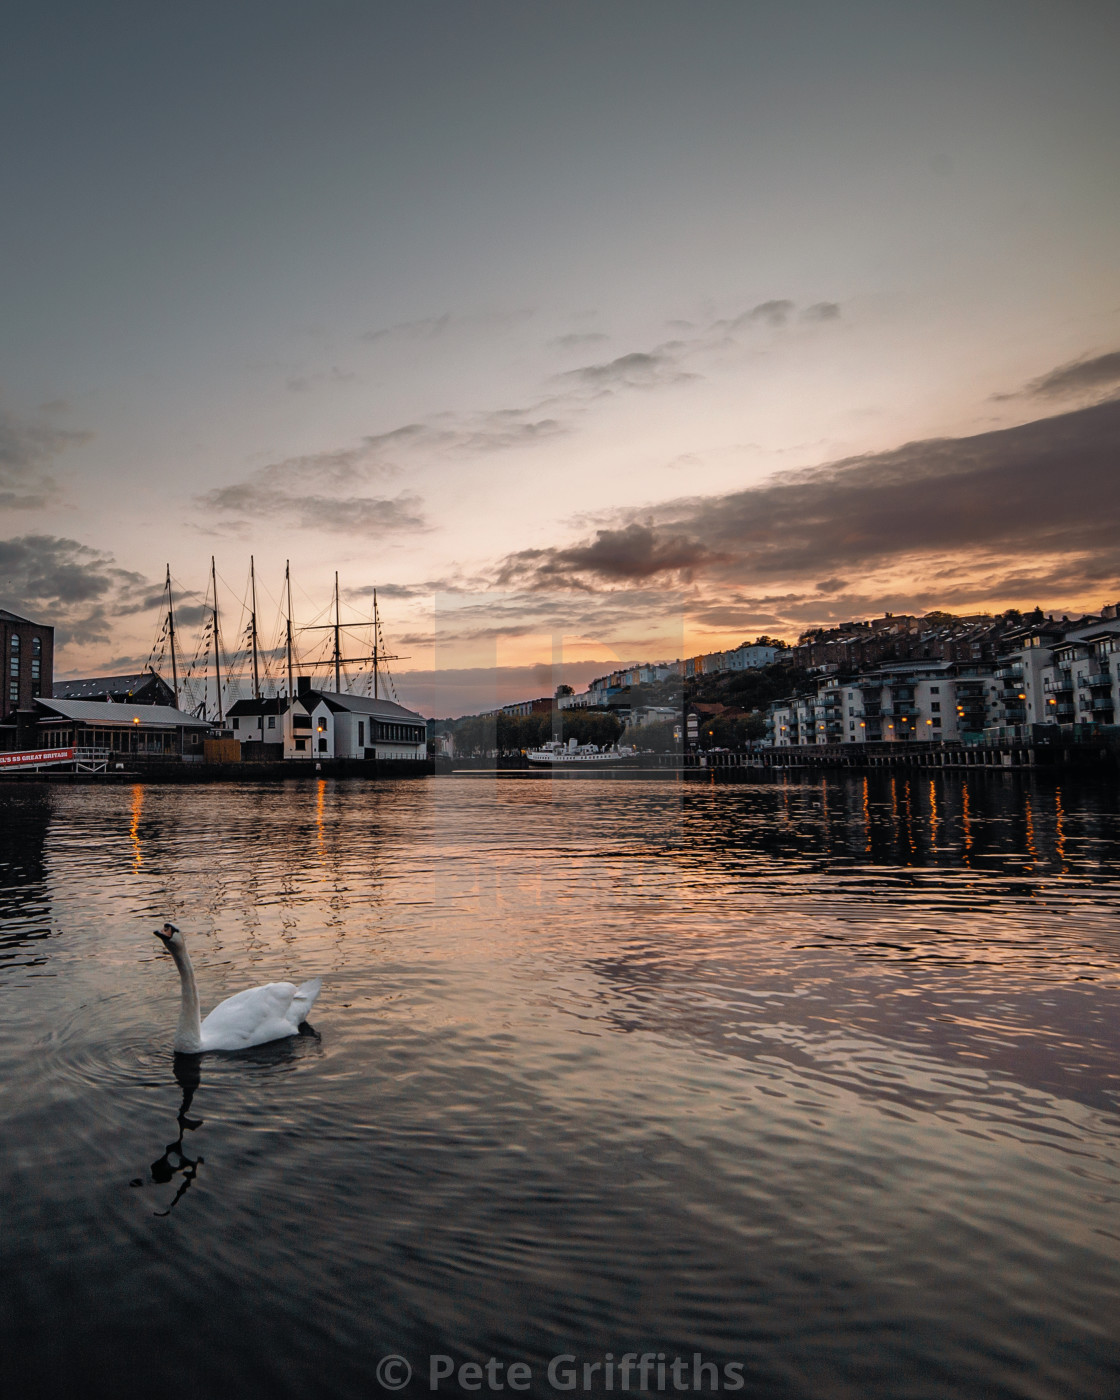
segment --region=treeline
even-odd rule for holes
[[[552,714],[546,713],[541,715],[511,716],[502,714],[486,716],[469,716],[455,722],[452,728],[456,752],[462,755],[487,754],[495,749],[504,754],[515,754],[527,749],[537,748],[554,737]],[[558,737],[566,744],[573,736],[579,744],[595,744],[601,747],[613,745],[622,734],[623,725],[617,716],[609,713],[566,710],[557,713],[561,728]]]
[[[788,696],[803,688],[808,683],[808,672],[802,668],[785,662],[776,662],[766,667],[740,672],[693,678],[686,683],[686,700],[718,701],[752,711],[763,711],[774,701]]]

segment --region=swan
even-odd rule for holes
[[[299,986],[286,982],[273,983],[245,990],[220,1002],[204,1020],[200,1020],[199,1003],[194,973],[182,933],[170,923],[165,923],[162,931],[154,931],[175,960],[181,980],[181,1009],[173,1047],[177,1053],[194,1054],[218,1050],[238,1050],[297,1035],[321,989],[321,978],[315,978]]]

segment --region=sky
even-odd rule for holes
[[[1117,472],[1120,425],[1119,10],[1114,3],[629,3],[117,3],[16,6],[0,51],[0,606],[56,625],[57,675],[107,674],[144,665],[161,625],[159,592],[169,564],[189,657],[213,555],[229,648],[244,629],[250,555],[254,558],[262,636],[278,639],[285,563],[290,560],[296,629],[325,621],[337,571],[349,649],[365,652],[374,587],[400,698],[432,714],[548,692],[559,675],[580,685],[613,661],[689,654],[889,610],[1096,609],[1120,596]],[[325,647],[324,632],[296,631],[308,663]]]

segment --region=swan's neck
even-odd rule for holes
[[[174,1051],[184,1053],[198,1053],[202,1050],[200,1013],[197,989],[192,965],[186,949],[169,943],[169,949],[177,965],[181,981],[181,1003],[179,1021],[173,1045]]]

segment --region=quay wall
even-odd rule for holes
[[[112,764],[104,771],[91,773],[68,771],[58,768],[46,768],[36,771],[13,771],[0,774],[0,782],[127,784],[267,783],[338,778],[392,779],[430,777],[435,770],[433,760],[367,760],[353,759],[219,763],[143,761],[132,755],[122,769]]]

